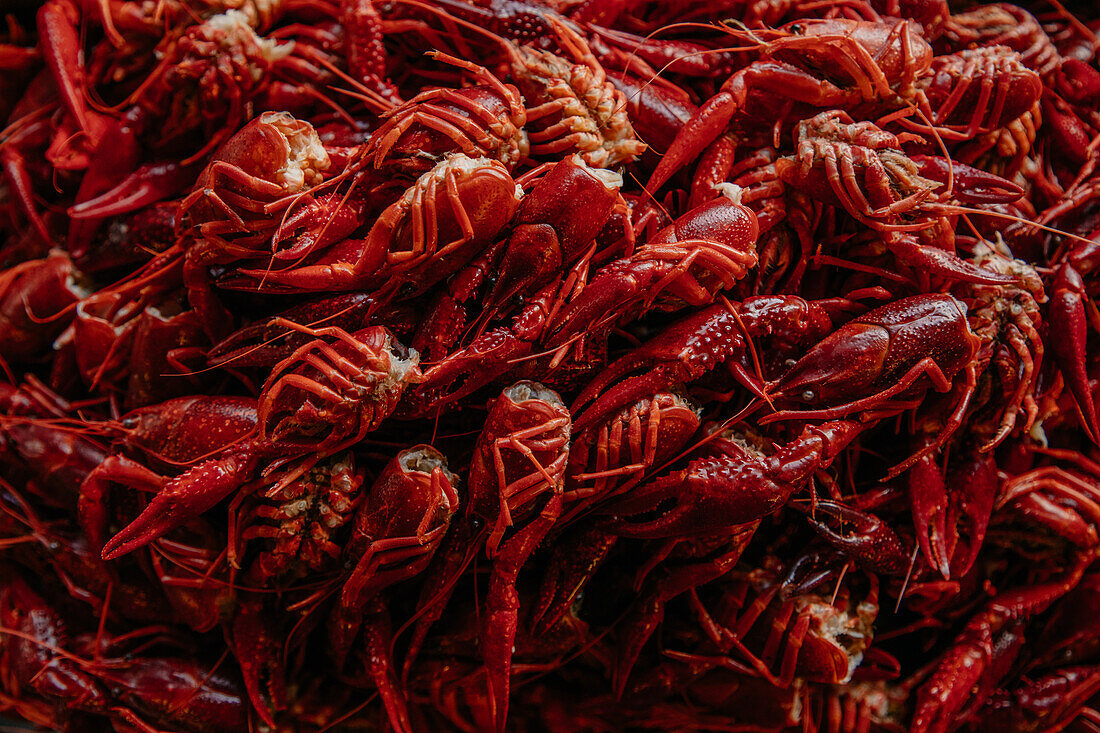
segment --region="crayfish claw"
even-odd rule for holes
[[[1019,185],[1004,178],[956,161],[937,156],[911,155],[910,157],[916,165],[921,176],[945,185],[952,179],[954,184],[953,197],[962,202],[973,204],[992,204],[1011,203],[1018,200],[1026,192]]]
[[[922,554],[931,567],[937,569],[946,581],[951,578],[950,552],[947,546],[947,533],[946,520],[948,509],[948,498],[943,476],[933,454],[926,451],[909,470],[907,476],[914,528]]]
[[[577,415],[575,427],[578,433],[641,398],[666,389],[675,384],[697,378],[721,362],[741,356],[744,351],[745,342],[737,316],[724,304],[715,304],[675,323],[642,346],[609,365],[589,383],[573,403],[572,410],[575,414],[587,403],[593,403]],[[623,379],[626,375],[645,369],[645,374]]]
[[[266,724],[276,728],[274,712],[285,709],[287,705],[286,675],[285,664],[282,654],[282,635],[272,627],[268,617],[263,613],[263,603],[254,594],[241,602],[231,624],[225,630],[226,640],[239,664],[248,695],[256,712]]]
[[[919,271],[928,272],[947,280],[986,285],[1002,285],[1016,282],[1016,278],[1011,275],[993,271],[970,262],[953,253],[931,246],[924,246],[918,243],[917,238],[909,234],[897,232],[885,232],[883,241],[897,258]]]
[[[224,499],[254,474],[261,458],[261,452],[251,445],[230,449],[226,455],[203,462],[177,477],[167,481],[138,517],[104,544],[102,554],[103,560],[114,560],[146,545],[170,531],[197,517]]]
[[[1073,266],[1066,262],[1057,271],[1049,307],[1050,330],[1053,337],[1047,343],[1076,403],[1085,432],[1094,443],[1100,444],[1100,424],[1086,369],[1087,320],[1085,312],[1086,290],[1081,276]]]
[[[833,546],[870,572],[897,575],[904,573],[908,564],[908,557],[898,537],[889,526],[875,516],[832,501],[820,501],[814,507],[814,515],[807,519],[820,535]],[[845,532],[845,525],[851,525],[851,530]]]

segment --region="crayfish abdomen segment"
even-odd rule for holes
[[[955,54],[936,57],[928,75],[920,82],[933,108],[933,123],[958,128],[970,139],[977,133],[987,133],[1004,126],[1026,113],[1041,97],[1043,86],[1037,74],[1023,66],[1017,53],[1003,45],[963,50]],[[982,105],[983,98],[993,94],[993,100]]]
[[[549,52],[522,46],[513,47],[512,73],[527,101],[532,154],[556,153],[573,148],[590,165],[601,168],[612,168],[630,162],[647,147],[636,138],[626,108],[626,103],[622,93],[611,84],[583,38],[562,22],[551,21],[563,47],[573,55],[573,62]]]

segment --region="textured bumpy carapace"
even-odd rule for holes
[[[1100,730],[1100,412],[1100,15],[1093,3],[824,0],[51,0],[5,4],[0,41],[0,729],[214,733],[234,731],[725,731],[858,733]]]

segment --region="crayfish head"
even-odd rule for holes
[[[377,539],[388,539],[396,537],[425,537],[434,530],[435,540],[441,539],[441,527],[445,528],[458,508],[459,498],[457,492],[459,477],[448,469],[446,458],[432,446],[421,444],[400,452],[390,463],[369,490],[362,514],[357,518],[356,533]]]
[[[330,167],[331,161],[315,129],[306,121],[297,119],[285,112],[265,112],[250,122],[218,149],[214,161],[236,167],[245,174],[280,187],[283,195],[294,194],[323,182],[322,173]],[[247,186],[230,179],[223,182],[215,180],[214,168],[207,166],[200,179],[202,186],[222,185],[234,193],[249,194],[257,193]]]
[[[873,324],[851,323],[834,332],[816,345],[804,356],[780,379],[768,385],[766,390],[769,395],[780,400],[794,400],[810,405],[838,405],[853,401],[865,396],[882,372],[890,344],[890,335],[885,328]]]
[[[571,420],[569,411],[557,393],[539,383],[524,380],[507,387],[492,404],[478,440],[469,471],[467,516],[477,515],[494,523],[486,547],[490,556],[494,554],[506,529],[515,523],[525,523],[536,508],[545,504],[548,497],[561,491],[571,437]]]

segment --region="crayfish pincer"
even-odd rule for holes
[[[577,415],[575,423],[578,430],[602,422],[618,410],[639,399],[677,384],[690,383],[726,363],[732,375],[754,392],[759,390],[759,384],[747,371],[743,363],[749,351],[747,339],[772,336],[792,344],[809,344],[826,334],[832,325],[829,315],[821,305],[796,296],[754,296],[739,304],[725,302],[712,305],[675,322],[654,338],[612,363],[594,378],[575,400],[572,409]]]
[[[816,470],[827,467],[864,429],[859,423],[843,420],[806,427],[798,437],[768,456],[744,443],[736,454],[726,452],[694,459],[685,469],[671,472],[627,493],[606,508],[606,512],[614,514],[605,524],[606,531],[623,537],[657,539],[715,534],[758,520],[781,509],[793,493],[806,485]],[[653,519],[648,514],[661,506],[673,498],[673,506]]]
[[[104,432],[121,434],[113,450],[82,481],[78,506],[79,520],[92,545],[110,559],[137,548],[211,507],[236,486],[235,477],[244,474],[256,457],[246,447],[257,425],[255,401],[250,398],[192,396],[174,399],[152,406],[136,409],[122,416],[116,425],[106,424]],[[105,534],[111,519],[108,500],[112,483],[158,492],[143,513],[123,531],[107,542]],[[189,464],[192,468],[173,478],[163,476],[157,469]]]
[[[477,445],[470,472],[470,510],[487,519],[496,514],[486,545],[487,552],[493,559],[485,615],[478,635],[487,673],[489,695],[496,731],[504,731],[509,701],[511,662],[517,630],[520,601],[515,585],[519,572],[557,520],[562,510],[565,469],[568,459],[571,424],[570,415],[558,394],[538,383],[522,381],[506,389],[492,407]],[[505,531],[519,522],[525,523],[505,539]]]
[[[520,600],[515,585],[521,569],[561,516],[566,466],[569,454],[571,427],[570,413],[557,393],[538,383],[522,380],[505,389],[491,405],[470,464],[465,522],[452,529],[444,552],[439,553],[425,583],[421,606],[408,654],[414,658],[431,625],[439,619],[457,580],[450,574],[469,550],[464,543],[456,547],[450,542],[466,536],[471,548],[483,547],[492,561],[488,593],[478,638],[486,670],[493,728],[503,730],[507,717],[513,649],[519,623]]]

